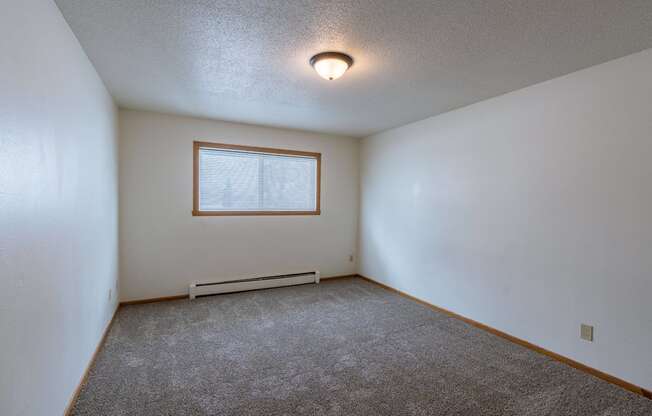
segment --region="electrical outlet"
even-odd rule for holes
[[[593,326],[592,326],[585,324],[581,324],[581,329],[580,333],[581,339],[591,342],[593,342],[593,334],[594,330]]]
[[[353,262],[354,261],[354,257],[355,256],[351,255],[349,257],[349,262]]]

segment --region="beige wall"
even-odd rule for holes
[[[22,0],[2,3],[0,20],[0,335],[0,415],[52,416],[62,414],[78,383],[116,307],[118,266],[117,139],[116,110],[110,96],[53,1]]]
[[[361,193],[360,272],[403,291],[639,385],[652,389],[652,255],[652,81],[652,49],[364,139],[361,151]],[[580,322],[595,325],[595,342],[590,343],[579,339]]]
[[[317,268],[325,277],[355,273],[355,263],[349,261],[349,255],[355,254],[358,210],[358,140],[350,138],[145,112],[120,110],[120,206],[121,300],[128,300],[186,294],[191,280],[219,280],[250,274],[299,270]],[[322,215],[316,216],[192,217],[192,144],[195,140],[300,150],[322,153]]]

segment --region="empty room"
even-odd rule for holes
[[[0,10],[0,416],[100,416],[393,415],[474,416],[652,416],[652,0],[337,0],[2,0]]]

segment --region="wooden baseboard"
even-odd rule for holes
[[[481,323],[448,310],[429,303],[399,290],[362,275],[358,274],[359,277],[373,284],[400,295],[434,310],[463,321],[471,325],[522,346],[549,357],[594,376],[652,400],[652,392],[641,387],[571,359],[511,335]]]
[[[133,305],[160,302],[164,301],[168,301],[184,299],[188,299],[190,297],[187,295],[176,295],[174,296],[170,296],[154,298],[143,299],[126,301],[120,302],[120,306]]]
[[[120,306],[133,305],[151,303],[184,299],[186,299],[190,296],[186,295],[176,295],[174,296],[169,296],[154,298],[143,299],[126,301],[120,302]],[[348,275],[328,276],[320,278],[320,282],[325,282],[348,278],[355,278],[359,276],[356,274],[350,274]]]
[[[351,274],[347,275],[343,275],[333,276],[321,277],[320,279],[320,283],[332,282],[335,281],[343,279],[355,278],[360,277],[356,274]]]
[[[90,360],[87,365],[85,370],[64,411],[64,416],[68,416],[72,410],[73,407],[77,399],[82,387],[86,381],[88,377],[90,370],[98,355],[101,349],[104,344],[115,319],[116,315],[120,305],[118,305],[114,311],[110,321],[105,328],[102,336],[96,347],[96,348]]]

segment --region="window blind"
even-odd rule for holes
[[[274,154],[206,148],[199,148],[199,207],[201,211],[316,211],[317,189],[317,160],[313,157]]]

